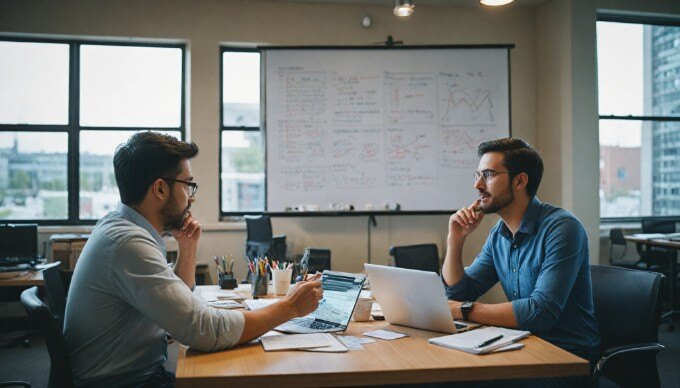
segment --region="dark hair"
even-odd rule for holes
[[[508,170],[511,180],[520,173],[524,173],[528,174],[527,192],[532,198],[536,193],[540,184],[543,172],[543,163],[539,152],[533,147],[523,140],[515,138],[502,138],[484,142],[479,145],[478,150],[478,156],[481,157],[485,154],[491,152],[500,152],[504,154],[503,163],[504,167]]]
[[[140,203],[144,198],[149,187],[157,178],[171,178],[177,176],[181,171],[180,162],[185,159],[193,158],[199,152],[196,143],[180,141],[171,136],[149,131],[144,131],[133,135],[124,143],[117,147],[113,160],[115,176],[122,203],[132,205]]]

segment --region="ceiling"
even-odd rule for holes
[[[470,7],[479,7],[479,0],[413,0],[416,6],[420,5],[429,6],[447,6]],[[298,2],[321,3],[352,4],[377,5],[394,5],[395,1],[393,0],[275,0],[277,1]],[[548,1],[549,0],[515,0],[511,6],[525,8],[534,8]]]

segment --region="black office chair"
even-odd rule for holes
[[[620,228],[614,228],[610,230],[609,265],[632,269],[638,269],[639,260],[635,261],[628,261],[623,259],[627,250],[627,242],[624,237],[623,230]]]
[[[416,244],[418,245],[396,246],[390,246],[389,253],[394,259],[394,264],[396,267],[412,269],[424,271],[430,271],[439,274],[440,272],[438,249],[436,244]]]
[[[251,260],[260,257],[266,257],[277,260],[282,260],[286,258],[286,235],[273,235],[270,216],[262,215],[260,216],[244,216],[247,228],[246,251],[246,256]]]
[[[63,324],[66,302],[66,291],[63,285],[62,277],[58,263],[52,267],[42,270],[45,286],[45,293],[50,310],[58,320],[60,329],[63,328]]]
[[[591,274],[595,315],[602,340],[601,355],[593,374],[594,386],[599,386],[601,375],[622,387],[656,387],[660,385],[656,360],[656,353],[665,348],[658,341],[658,329],[660,320],[661,306],[659,291],[664,275],[658,273],[614,267],[591,265]]]
[[[69,355],[58,320],[38,296],[38,288],[35,286],[22,292],[21,297],[21,302],[31,322],[44,336],[51,362],[48,387],[73,387],[73,377]]]
[[[330,249],[314,248],[306,248],[300,263],[303,272],[308,272],[309,274],[313,274],[317,272],[322,272],[325,270],[331,270],[331,253]]]
[[[670,260],[676,260],[676,251],[655,247],[648,249],[641,244],[637,244],[637,250],[640,257],[640,260],[637,266],[639,269],[655,271],[663,273],[667,275],[670,265]],[[647,219],[642,219],[642,233],[660,233],[665,234],[674,233],[676,229],[674,221]]]

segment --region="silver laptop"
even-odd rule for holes
[[[315,311],[307,316],[293,319],[279,326],[274,330],[290,333],[312,333],[345,331],[347,327],[367,275],[328,271],[323,272],[322,279],[323,297]]]
[[[468,330],[481,325],[468,322],[453,321],[446,297],[442,280],[438,274],[428,271],[423,271],[370,264],[363,264],[370,279],[372,294],[379,304],[387,321],[393,324],[446,333],[454,333]]]

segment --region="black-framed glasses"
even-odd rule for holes
[[[178,182],[186,185],[190,188],[188,192],[190,197],[196,196],[195,195],[195,194],[198,188],[198,184],[194,182],[175,179],[173,178],[160,178],[167,181],[169,181]]]
[[[480,178],[481,177],[485,183],[487,183],[489,179],[490,179],[500,174],[509,174],[509,171],[502,171],[498,172],[493,170],[484,170],[481,172],[474,171],[474,181],[477,182]]]

